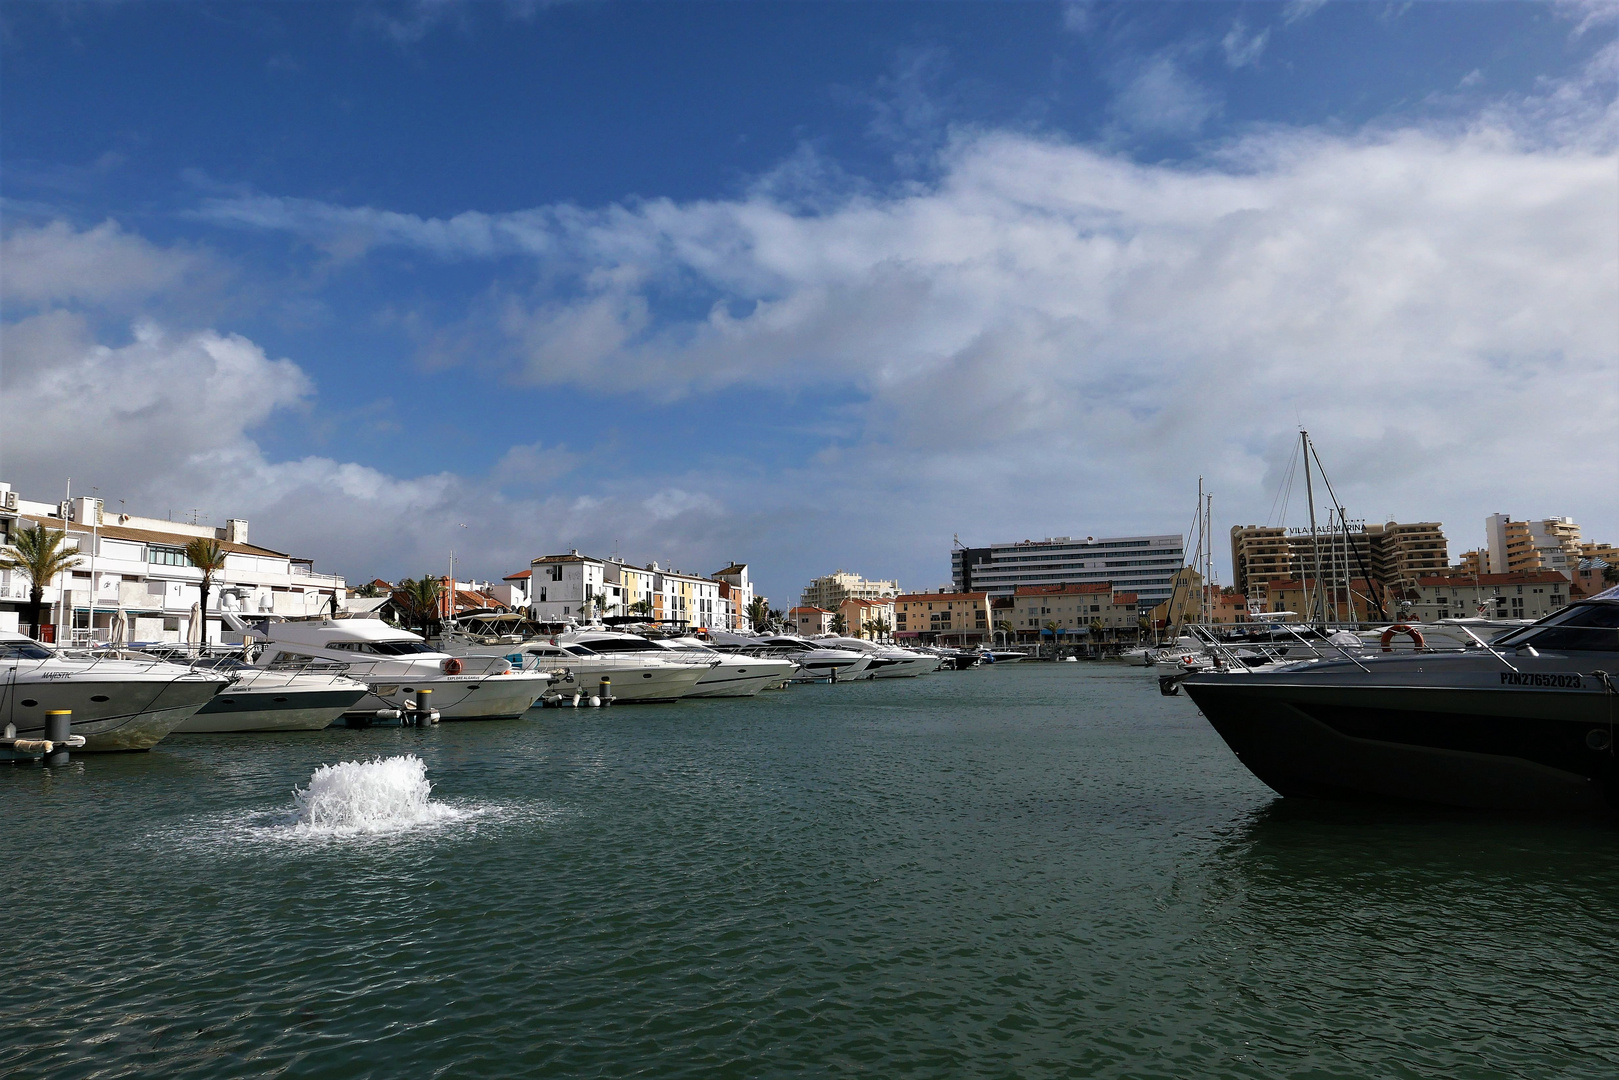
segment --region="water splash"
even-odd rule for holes
[[[426,779],[426,764],[414,754],[321,766],[312,773],[307,787],[293,789],[297,818],[286,831],[305,837],[383,834],[459,819],[475,812],[431,800],[432,783]]]

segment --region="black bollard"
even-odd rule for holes
[[[53,744],[53,750],[44,757],[44,765],[53,766],[67,765],[69,759],[67,740],[71,733],[71,710],[49,710],[46,714],[44,738]]]
[[[602,705],[607,706],[612,703],[611,688],[611,682],[610,677],[603,675],[600,680],[599,691],[599,698]]]
[[[431,711],[430,696],[433,691],[424,687],[418,691],[418,712],[416,720],[417,725],[425,727],[431,726]]]

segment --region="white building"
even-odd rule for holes
[[[225,554],[225,567],[215,575],[204,620],[206,641],[217,641],[225,611],[248,619],[259,615],[308,616],[334,610],[346,593],[342,577],[314,573],[311,561],[247,543],[248,521],[231,518],[222,528],[105,512],[103,500],[77,497],[57,505],[21,499],[7,484],[0,484],[0,543],[10,543],[19,531],[37,525],[66,532],[66,546],[81,553],[76,566],[46,585],[44,621],[53,628],[54,640],[81,643],[108,640],[115,613],[122,607],[128,623],[128,641],[181,641],[187,638],[192,607],[199,602],[202,573],[185,558],[184,546],[194,538],[214,538]],[[15,631],[28,614],[30,583],[19,571],[0,571],[0,630]]]
[[[748,614],[756,595],[749,577],[747,564],[735,562],[711,575],[720,585],[720,597],[724,610],[724,620],[721,628],[737,631],[751,631],[755,629]]]
[[[606,603],[611,607],[614,598],[604,592],[606,566],[605,561],[583,556],[575,549],[566,554],[542,556],[533,560],[530,567],[529,606],[532,619],[541,622],[587,621],[597,612],[597,597],[606,596]],[[602,614],[615,614],[610,609]]]
[[[1174,574],[1185,564],[1184,540],[1178,535],[1145,535],[1140,536],[1075,539],[1062,537],[992,544],[981,548],[958,548],[952,552],[953,585],[957,592],[987,591],[993,599],[1014,596],[1019,586],[1075,584],[1108,582],[1116,593],[1135,593],[1142,608],[1150,608],[1171,597]]]

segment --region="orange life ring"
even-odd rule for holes
[[[444,673],[452,676],[460,674],[464,668],[461,660],[454,657],[450,657],[443,661],[441,666]]]
[[[1191,654],[1185,654],[1180,658],[1183,665],[1190,666],[1194,664],[1194,656]]]
[[[1425,639],[1418,628],[1407,624],[1396,624],[1388,628],[1382,633],[1380,641],[1382,652],[1393,652],[1391,643],[1396,633],[1406,633],[1412,640],[1414,649],[1419,650],[1425,648]]]

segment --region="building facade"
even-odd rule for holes
[[[1170,597],[1173,576],[1185,563],[1185,549],[1180,535],[1149,535],[1145,536],[1077,539],[1062,537],[993,544],[986,547],[959,548],[951,552],[953,585],[960,594],[981,591],[997,597],[1013,597],[1022,586],[1107,583],[1113,591],[1135,593],[1143,607],[1150,607]]]
[[[990,594],[985,591],[940,591],[936,593],[902,594],[894,599],[894,637],[901,639],[914,639],[922,642],[955,645],[981,644],[989,640],[993,628],[990,619]]]
[[[872,640],[883,640],[892,636],[894,628],[895,608],[893,599],[872,599],[848,598],[840,602],[837,612],[844,617],[848,635]]]
[[[1015,591],[1010,610],[1003,615],[998,612],[996,618],[1010,623],[1019,640],[1037,640],[1045,630],[1053,626],[1065,635],[1084,636],[1099,628],[1107,637],[1135,636],[1140,620],[1139,597],[1132,593],[1116,592],[1108,582],[1095,583],[1022,586]]]
[[[815,579],[801,592],[800,605],[835,610],[844,599],[888,599],[899,595],[900,589],[897,580],[868,580],[857,574],[841,570]]]
[[[1411,587],[1419,577],[1442,573],[1448,565],[1448,543],[1438,522],[1370,524],[1350,518],[1345,529],[1330,524],[1318,529],[1313,539],[1309,528],[1247,525],[1232,527],[1230,532],[1234,588],[1245,594],[1272,580],[1287,578],[1321,578],[1340,581],[1356,577],[1374,579],[1389,588]]]
[[[64,546],[79,553],[76,566],[46,585],[43,621],[51,640],[81,644],[109,641],[117,614],[122,610],[127,642],[180,642],[192,635],[191,611],[200,601],[202,573],[185,557],[184,546],[194,539],[214,539],[225,555],[225,567],[214,575],[201,631],[202,641],[217,642],[226,613],[244,619],[266,615],[302,617],[340,610],[348,595],[343,577],[316,573],[311,561],[248,543],[248,521],[231,518],[222,528],[123,514],[107,514],[100,498],[75,498],[56,505],[22,499],[6,484],[0,484],[0,534],[9,542],[21,530],[37,525],[66,532]],[[0,630],[16,631],[28,617],[29,580],[17,571],[0,571]]]
[[[1493,514],[1485,520],[1488,556],[1488,569],[1491,575],[1521,571],[1554,570],[1570,577],[1582,555],[1579,526],[1571,519],[1565,517],[1526,521],[1514,521],[1506,514]]]
[[[786,633],[807,636],[831,633],[834,613],[826,609],[810,605],[799,605],[791,609],[786,616],[783,628]]]
[[[1423,578],[1417,584],[1414,597],[1409,598],[1412,613],[1421,621],[1434,621],[1438,619],[1477,617],[1527,619],[1539,618],[1567,605],[1570,595],[1570,578],[1552,569],[1480,575],[1476,577],[1438,576]]]
[[[748,613],[752,606],[755,594],[750,578],[747,563],[734,562],[713,574],[713,579],[720,583],[722,599],[727,606],[726,615],[727,622],[722,628],[734,631],[747,632],[755,629]]]

